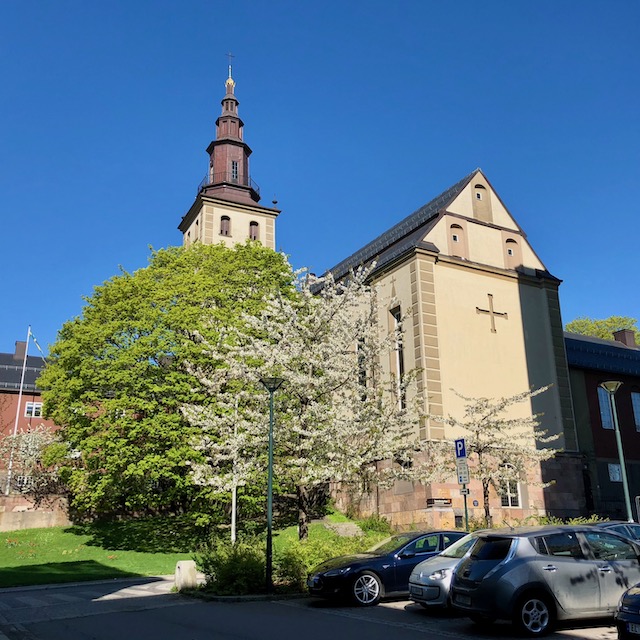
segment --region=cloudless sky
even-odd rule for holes
[[[564,281],[560,289],[564,322],[583,316],[625,315],[640,319],[638,276],[640,157],[640,1],[542,0],[451,0],[325,0],[319,3],[301,0],[0,0],[0,192],[2,284],[0,352],[13,352],[15,340],[25,340],[28,325],[45,350],[65,321],[82,313],[83,297],[122,268],[130,271],[146,266],[150,249],[182,244],[177,225],[192,203],[208,165],[206,146],[213,139],[227,72],[227,51],[234,52],[233,71],[247,142],[253,150],[250,174],[261,187],[263,205],[278,200],[277,247],[288,254],[293,265],[322,273],[478,167],[482,168],[550,272]]]

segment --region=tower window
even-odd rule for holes
[[[238,178],[238,162],[234,160],[231,164],[231,167],[232,181],[237,182]]]
[[[513,256],[514,253],[512,248],[508,248],[507,251],[507,253],[509,256]]]
[[[220,235],[227,236],[231,235],[230,234],[230,218],[227,216],[222,216],[221,218],[220,231]]]
[[[457,234],[453,234],[452,237],[452,241],[455,242],[459,242],[459,238]]]
[[[259,227],[258,222],[254,221],[251,221],[249,227],[249,236],[250,240],[258,240],[258,235]]]
[[[482,193],[478,191],[477,193],[476,191],[476,197],[478,200],[482,200]]]

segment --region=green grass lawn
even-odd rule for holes
[[[178,519],[163,519],[94,525],[22,530],[0,533],[0,587],[70,582],[133,576],[147,576],[173,574],[178,560],[191,559],[191,552],[199,542],[192,530]]]
[[[193,553],[201,541],[202,534],[184,518],[156,518],[145,520],[134,520],[121,522],[11,531],[0,533],[0,588],[140,576],[173,575],[177,561],[192,559]],[[332,555],[342,555],[350,541],[339,538],[320,523],[311,523],[310,538],[328,548]],[[298,541],[297,526],[291,526],[274,533],[274,548],[276,552]],[[380,532],[366,532],[359,544],[363,551],[388,535]],[[327,520],[339,522],[348,521],[342,514],[331,514]]]

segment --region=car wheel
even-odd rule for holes
[[[378,604],[383,594],[383,589],[381,581],[375,573],[367,571],[363,571],[355,580],[352,587],[352,593],[355,603],[360,606],[372,606]]]
[[[555,622],[555,610],[549,599],[545,594],[537,593],[530,593],[520,598],[514,610],[513,623],[522,634],[529,636],[541,636],[545,635],[551,631]]]

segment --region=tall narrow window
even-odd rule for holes
[[[520,507],[519,490],[519,486],[517,480],[513,479],[504,479],[500,484],[500,489],[501,505],[504,507]],[[504,465],[505,468],[510,471],[514,469],[509,465]]]
[[[249,236],[250,240],[258,240],[259,232],[259,227],[258,222],[254,221],[251,221],[249,227]]]
[[[614,429],[609,393],[601,387],[597,388],[598,395],[600,414],[602,426],[605,429]]]
[[[634,419],[635,427],[636,427],[636,431],[640,431],[640,392],[636,391],[632,391],[631,396]]]
[[[231,169],[232,179],[233,183],[238,181],[238,162],[234,160],[233,160],[231,164]]]
[[[221,218],[220,231],[220,235],[227,236],[231,235],[230,234],[230,218],[227,216],[222,216]]]
[[[406,409],[406,397],[403,383],[404,375],[404,360],[403,345],[402,318],[400,306],[390,311],[393,321],[393,328],[396,333],[395,352],[396,389],[398,400],[399,409]]]

